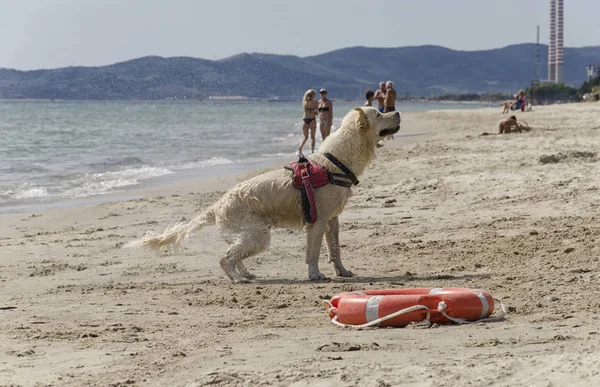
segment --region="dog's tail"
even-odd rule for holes
[[[210,208],[192,220],[188,223],[178,223],[166,229],[163,233],[158,235],[151,233],[149,233],[139,240],[130,242],[124,245],[125,248],[140,247],[149,247],[157,250],[163,247],[178,247],[184,239],[188,237],[190,233],[200,229],[207,225],[215,224],[215,214],[213,209]]]

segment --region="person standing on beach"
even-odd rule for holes
[[[386,88],[386,92],[384,102],[384,113],[393,112],[396,110],[395,107],[396,97],[397,97],[395,89],[393,87],[393,83],[391,80],[386,82],[385,86]],[[394,139],[394,135],[385,136],[387,140]]]
[[[365,97],[366,101],[363,106],[367,106],[372,107],[372,105],[374,98],[375,93],[371,90],[369,90],[365,93]]]
[[[519,110],[519,109],[524,112],[525,110],[526,101],[525,98],[525,92],[522,90],[520,90],[516,97],[516,102],[514,106],[514,110]]]
[[[385,104],[386,90],[386,86],[385,82],[380,82],[379,85],[380,89],[375,92],[374,99],[378,100],[378,110],[383,113],[384,112]]]
[[[318,102],[318,107],[320,123],[320,131],[324,141],[330,133],[332,124],[333,116],[333,110],[332,101],[327,98],[327,90],[323,88],[319,90],[321,98]]]
[[[315,145],[316,121],[316,117],[318,110],[318,105],[315,100],[316,94],[315,90],[310,89],[305,92],[303,99],[302,104],[304,110],[303,119],[303,133],[304,137],[300,145],[298,153],[302,154],[303,145],[304,146],[308,139],[309,131],[310,129],[311,145],[311,153],[314,153]]]
[[[391,112],[395,111],[395,107],[396,97],[397,97],[395,89],[393,87],[393,82],[391,81],[387,81],[386,85],[386,92],[384,102],[384,113]]]

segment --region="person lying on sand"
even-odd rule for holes
[[[517,122],[517,118],[513,115],[508,118],[509,119],[504,120],[499,123],[499,130],[498,134],[508,133],[512,133],[511,132],[514,127],[519,133],[522,131],[523,127]]]
[[[516,132],[520,133],[523,131],[527,132],[533,129],[526,123],[522,124],[518,123],[516,116],[512,115],[508,119],[504,120],[499,123],[499,131],[496,133],[483,132],[480,136],[498,135],[503,134],[507,134]]]

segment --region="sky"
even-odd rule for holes
[[[476,50],[497,48],[536,40],[536,26],[540,24],[540,42],[548,44],[549,0],[319,0],[21,0],[0,0],[0,68],[14,68],[22,70],[71,66],[90,66],[105,65],[149,55],[170,56],[187,56],[216,60],[243,52],[255,52],[309,56],[351,46],[394,47],[433,44],[459,50]],[[600,46],[600,0],[565,0],[565,47]]]

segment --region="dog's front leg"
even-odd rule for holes
[[[329,260],[334,266],[335,271],[337,276],[342,277],[351,277],[355,275],[352,272],[344,268],[344,267],[341,261],[341,255],[339,239],[339,221],[337,216],[330,219],[327,226],[327,230],[325,235],[327,248],[329,255]]]
[[[323,237],[327,227],[327,221],[319,221],[312,225],[308,226],[307,236],[306,262],[308,265],[308,275],[310,280],[323,280],[327,278],[326,276],[320,273],[318,263]]]

